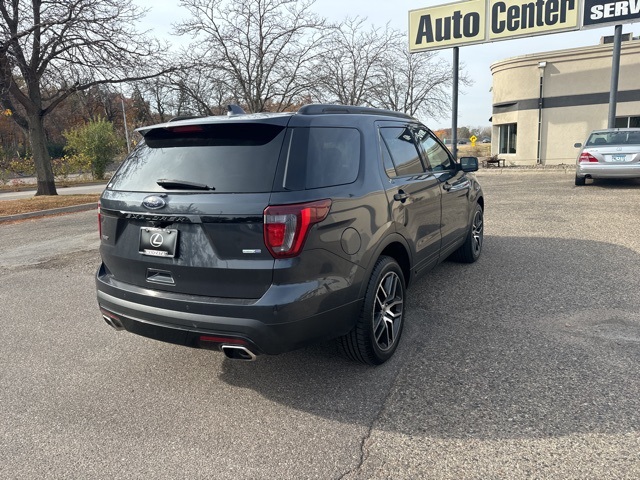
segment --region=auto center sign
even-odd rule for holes
[[[409,11],[409,46],[411,52],[415,52],[508,39],[578,30],[584,28],[635,21],[640,17],[640,0],[471,0],[433,7]]]
[[[583,28],[600,27],[606,25],[615,25],[625,23],[631,23],[640,20],[640,0],[625,0],[613,1],[591,0],[584,0]]]
[[[490,6],[489,21],[490,25],[489,40],[495,40],[572,30],[576,30],[578,26],[578,0],[538,0],[525,3],[520,0],[493,0],[489,2]]]
[[[472,0],[426,9],[409,11],[409,27],[410,51],[416,51],[454,46],[465,44],[482,43],[486,41],[486,23],[485,18],[486,0]]]

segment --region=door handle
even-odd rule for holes
[[[394,195],[394,200],[399,201],[403,203],[409,198],[409,194],[405,193],[402,190],[395,194]]]
[[[457,183],[454,185],[450,184],[449,182],[445,182],[445,184],[443,184],[443,189],[448,192],[454,192],[469,189],[471,184],[467,179],[466,181]]]

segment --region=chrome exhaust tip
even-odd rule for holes
[[[116,319],[103,314],[103,318],[107,324],[116,330],[124,330],[124,326],[120,323],[120,321]]]
[[[246,347],[238,345],[222,345],[221,349],[227,358],[234,360],[251,361],[256,361],[256,355]]]

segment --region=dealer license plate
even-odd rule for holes
[[[140,238],[139,253],[146,255],[152,256],[173,258],[176,254],[177,239],[178,235],[178,230],[174,229],[166,229],[147,227],[142,227],[140,233]]]

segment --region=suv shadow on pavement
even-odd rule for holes
[[[329,343],[248,364],[223,361],[220,378],[228,384],[257,391],[261,395],[288,407],[341,422],[373,424],[376,429],[408,435],[447,439],[538,439],[580,434],[640,433],[640,380],[636,372],[640,361],[640,293],[636,290],[622,294],[618,285],[637,285],[640,255],[629,249],[600,242],[560,239],[487,236],[484,257],[472,271],[455,264],[437,267],[428,278],[417,282],[407,300],[412,306],[404,343],[393,360],[376,370],[352,364],[338,357]],[[583,267],[588,257],[612,259],[588,270]],[[464,297],[445,302],[446,292],[464,292]]]

